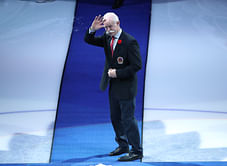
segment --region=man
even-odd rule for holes
[[[136,40],[130,35],[122,30],[120,26],[120,22],[118,17],[115,13],[109,12],[102,17],[101,15],[95,17],[90,28],[87,31],[85,37],[85,41],[90,44],[102,47],[104,47],[105,55],[105,66],[100,86],[101,90],[105,90],[109,83],[109,97],[111,120],[115,133],[115,139],[119,146],[113,151],[108,155],[113,156],[120,155],[124,153],[128,153],[127,155],[123,156],[118,159],[120,161],[131,161],[143,158],[142,157],[142,148],[140,142],[140,138],[137,121],[134,116],[135,106],[135,99],[137,91],[137,77],[136,72],[141,69],[142,63],[138,44]],[[101,36],[95,36],[95,32],[101,28],[105,28],[105,33]],[[133,146],[129,152],[129,145]]]

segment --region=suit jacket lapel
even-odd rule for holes
[[[120,40],[121,41],[122,41],[123,35],[123,30],[116,44],[115,49],[113,55],[113,57],[117,55],[118,55],[119,49],[120,48],[120,44],[118,44]]]

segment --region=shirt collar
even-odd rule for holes
[[[114,35],[115,39],[119,39],[120,36],[122,32],[122,30],[121,28],[115,36]]]

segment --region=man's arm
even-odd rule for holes
[[[87,31],[84,38],[85,42],[87,42],[89,44],[96,45],[97,46],[104,47],[104,36],[101,36],[95,37],[95,32],[89,33],[89,30],[87,30]]]
[[[102,47],[104,46],[104,43],[103,36],[101,37],[95,37],[95,35],[96,31],[104,27],[103,22],[103,18],[100,14],[99,16],[96,16],[92,23],[91,27],[88,29],[86,33],[84,38],[85,42],[89,43],[90,44]]]

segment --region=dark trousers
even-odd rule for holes
[[[137,122],[134,116],[135,108],[135,98],[128,100],[120,100],[110,95],[110,92],[109,94],[110,112],[111,116],[111,120],[115,133],[115,139],[117,143],[118,143],[120,147],[129,147],[130,144],[132,147],[131,152],[142,154],[142,149],[140,143],[140,136]]]

